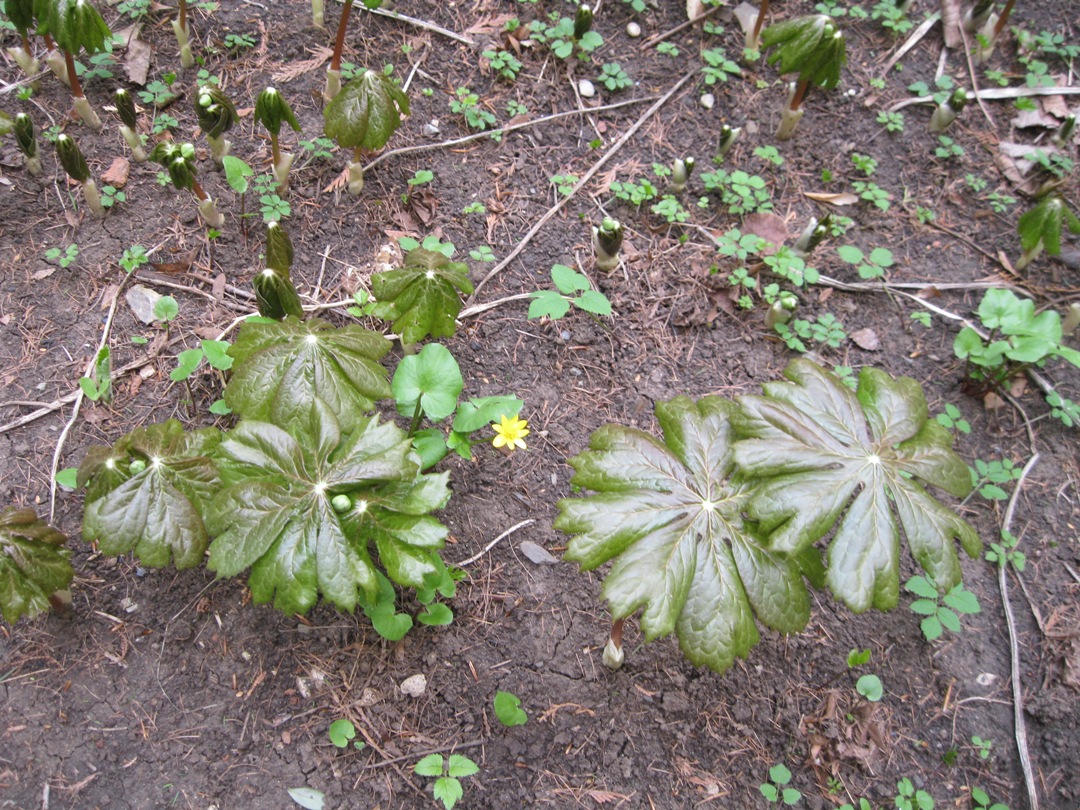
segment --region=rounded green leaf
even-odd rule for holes
[[[521,700],[511,692],[497,691],[493,704],[494,711],[498,720],[505,726],[510,727],[524,725],[528,720],[528,714],[521,709]]]
[[[437,777],[442,776],[444,769],[444,762],[443,757],[439,754],[431,754],[424,757],[415,765],[413,770],[417,775],[429,777]]]
[[[857,692],[871,702],[875,702],[880,701],[883,695],[883,687],[879,677],[873,674],[867,674],[860,677],[856,684],[856,688]]]
[[[340,719],[335,721],[329,726],[328,735],[332,743],[339,748],[347,748],[350,741],[354,739],[357,733],[354,724],[346,719]]]
[[[324,110],[324,134],[346,148],[378,149],[384,146],[401,122],[401,116],[409,113],[408,98],[392,79],[380,72],[367,69],[348,83]]]
[[[424,415],[435,422],[451,415],[456,408],[458,398],[463,388],[463,379],[458,365],[451,352],[439,343],[425,345],[419,354],[404,357],[399,364],[392,381],[391,388],[400,414],[412,417],[418,403]]]

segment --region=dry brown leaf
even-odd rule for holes
[[[159,272],[167,274],[176,274],[189,272],[199,252],[199,248],[195,248],[187,253],[177,257],[175,261],[160,263],[151,263],[150,267]]]
[[[874,330],[869,328],[863,328],[850,334],[850,339],[860,348],[866,351],[878,351],[880,348],[880,341],[878,336]]]
[[[152,51],[151,45],[133,36],[127,42],[124,60],[124,67],[130,82],[144,87],[147,81]]]
[[[346,186],[348,182],[348,167],[346,167],[335,179],[322,190],[322,193],[329,193],[334,192]]]
[[[273,73],[272,77],[277,84],[287,82],[318,68],[332,56],[333,52],[332,48],[320,48],[313,51],[313,58],[299,62],[292,63]]]
[[[129,178],[130,170],[130,163],[125,157],[115,157],[110,166],[101,176],[102,183],[105,185],[111,185],[121,190],[126,184]]]
[[[785,221],[774,213],[754,213],[744,219],[744,231],[755,235],[765,240],[775,247],[782,246],[789,236],[788,230]]]
[[[804,196],[811,200],[817,201],[839,206],[858,204],[859,198],[857,195],[847,192],[834,193],[830,192],[804,192]]]
[[[35,281],[39,281],[49,277],[55,273],[57,268],[51,266],[36,272],[31,276],[31,280]]]

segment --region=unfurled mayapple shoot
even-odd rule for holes
[[[290,314],[302,319],[304,313],[298,294],[291,280],[291,267],[293,259],[293,248],[290,237],[278,222],[272,222],[267,225],[266,267],[254,277],[253,282],[259,314],[265,317],[281,320]]]
[[[119,129],[120,133],[132,152],[132,159],[137,163],[147,162],[147,155],[143,147],[141,138],[137,130],[137,114],[133,99],[127,89],[119,88],[114,92],[114,102],[118,116],[121,121]]]
[[[197,197],[199,212],[207,226],[214,228],[224,227],[224,216],[218,211],[214,202],[196,179],[195,152],[193,145],[186,143],[180,145],[169,142],[163,142],[156,145],[150,154],[150,159],[164,166],[175,188],[182,190],[190,190]]]
[[[1057,256],[1061,255],[1061,237],[1063,228],[1074,234],[1080,234],[1080,220],[1068,208],[1064,199],[1060,195],[1054,194],[1043,198],[1035,207],[1020,217],[1018,227],[1023,253],[1014,265],[1016,270],[1024,269],[1045,250],[1049,256]]]
[[[26,170],[33,176],[41,175],[42,167],[34,125],[32,119],[24,113],[20,113],[14,119],[13,128],[18,148],[24,154]]]
[[[5,0],[4,11],[20,38],[20,44],[7,49],[7,53],[26,75],[30,77],[36,76],[40,68],[38,60],[34,57],[29,38],[30,33],[35,27],[34,10],[33,12],[34,0]]]
[[[761,40],[765,48],[777,47],[767,60],[770,65],[778,62],[781,75],[798,73],[798,80],[789,85],[787,103],[783,108],[781,121],[776,134],[777,139],[784,140],[791,138],[803,114],[802,105],[809,88],[814,85],[829,89],[836,87],[840,79],[840,73],[846,62],[846,45],[844,36],[829,15],[819,14],[788,20],[769,27],[762,33]]]
[[[223,168],[223,158],[229,153],[231,145],[225,135],[239,120],[234,104],[219,87],[211,85],[204,85],[199,87],[195,97],[195,111],[201,128],[206,136],[210,146],[211,156],[218,168]]]
[[[353,149],[354,156],[348,167],[348,192],[358,196],[363,189],[362,150],[374,150],[383,147],[401,123],[401,116],[409,114],[409,103],[406,95],[391,78],[383,73],[367,69],[346,85],[324,110],[324,134],[335,140],[344,148]]]
[[[92,177],[88,166],[76,142],[69,136],[64,133],[57,137],[56,145],[57,155],[67,175],[81,186],[84,198],[93,216],[98,219],[104,218],[105,213],[96,184]]]
[[[268,87],[261,92],[257,98],[254,113],[255,122],[262,124],[269,132],[271,139],[273,166],[273,174],[277,184],[278,195],[285,194],[288,188],[288,178],[294,156],[289,153],[282,153],[280,149],[279,136],[282,124],[287,123],[295,132],[300,132],[301,127],[288,103],[274,87]]]
[[[620,222],[606,216],[599,227],[592,227],[593,246],[596,256],[596,265],[598,269],[606,271],[614,270],[618,266],[620,258],[619,254],[622,246],[624,230]]]
[[[34,7],[38,22],[38,31],[52,36],[63,55],[76,113],[92,129],[96,131],[101,129],[100,119],[85,97],[75,68],[74,59],[81,49],[91,55],[103,52],[112,38],[112,32],[89,0],[39,0]]]

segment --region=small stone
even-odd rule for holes
[[[425,693],[427,685],[427,679],[424,674],[419,673],[406,678],[400,685],[400,689],[403,694],[412,697],[417,698]]]
[[[128,290],[125,297],[128,304],[139,321],[148,325],[155,321],[154,306],[162,296],[155,291],[143,285],[136,284]]]
[[[641,26],[636,22],[632,21],[626,25],[626,34],[632,38],[638,38],[641,34]]]
[[[422,129],[423,135],[427,137],[436,137],[440,135],[440,123],[438,119],[432,119],[429,123],[424,125]]]
[[[519,548],[526,558],[536,565],[550,565],[558,563],[558,559],[551,554],[547,549],[532,541],[523,541],[519,546]]]
[[[710,111],[715,105],[715,96],[711,93],[704,93],[700,99],[700,103],[703,108]]]
[[[593,83],[587,79],[580,79],[578,86],[580,95],[584,98],[591,98],[595,96],[596,92]]]
[[[128,180],[130,171],[130,165],[128,159],[121,157],[117,157],[112,162],[110,166],[101,176],[101,181],[103,185],[111,185],[118,189],[123,189]]]

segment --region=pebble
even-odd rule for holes
[[[424,125],[422,129],[422,134],[427,137],[436,137],[440,135],[440,123],[438,119],[432,119],[430,123]]]
[[[596,92],[593,83],[587,79],[581,79],[578,86],[580,95],[584,98],[591,98],[595,96]]]
[[[427,687],[427,679],[424,674],[419,673],[406,678],[400,685],[400,689],[402,693],[408,696],[416,698],[424,694]]]
[[[715,96],[711,93],[706,93],[701,96],[700,103],[704,109],[709,110],[713,108],[715,104]]]
[[[641,34],[641,26],[637,23],[632,21],[626,25],[626,34],[632,38],[638,38]]]

